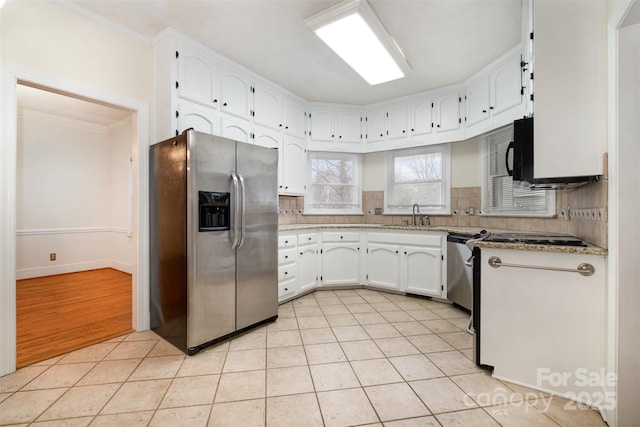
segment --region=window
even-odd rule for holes
[[[308,162],[309,180],[305,196],[305,214],[362,214],[361,201],[361,156],[357,154],[321,152],[308,152]]]
[[[521,188],[512,179],[507,172],[505,159],[508,145],[513,139],[513,127],[512,125],[486,135],[483,144],[484,159],[483,166],[482,213],[490,215],[527,216],[555,216],[555,190],[532,190],[525,188]]]
[[[404,150],[390,151],[385,154],[386,170],[385,213],[410,214],[415,203],[420,206],[420,213],[427,214],[450,214],[450,147],[446,144],[441,144]]]

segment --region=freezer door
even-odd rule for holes
[[[232,177],[235,172],[235,142],[210,135],[191,131],[188,135],[189,148],[188,159],[189,172],[187,185],[190,199],[188,203],[188,257],[189,261],[187,337],[187,348],[193,348],[235,331],[236,307],[235,278],[235,252],[232,248],[236,198]],[[226,202],[224,194],[229,194],[228,212],[223,209]],[[201,218],[201,214],[215,217]]]
[[[237,147],[237,171],[243,193],[242,197],[241,234],[237,251],[237,329],[241,329],[277,315],[277,229],[278,225],[277,204],[277,180],[278,150],[238,142]]]

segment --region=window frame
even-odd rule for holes
[[[412,214],[412,206],[393,206],[388,203],[392,200],[393,190],[395,183],[395,159],[398,157],[405,157],[425,154],[442,153],[442,170],[441,189],[443,196],[443,205],[441,208],[429,207],[425,205],[420,205],[420,214],[427,215],[451,215],[451,148],[449,143],[444,144],[429,145],[404,149],[385,151],[385,177],[384,206],[384,214],[389,215],[405,215]]]
[[[363,215],[362,204],[362,171],[363,163],[362,154],[358,153],[332,152],[318,151],[307,151],[307,183],[304,198],[304,215]],[[351,208],[343,208],[317,207],[318,202],[312,199],[314,183],[312,181],[312,161],[315,159],[321,159],[352,160],[354,169],[352,174],[353,178],[353,198],[354,202]]]
[[[482,163],[481,209],[479,214],[485,216],[508,217],[552,218],[557,216],[556,209],[556,192],[553,190],[535,190],[545,192],[545,210],[534,211],[525,209],[516,209],[498,208],[491,206],[493,198],[492,188],[490,184],[491,156],[489,148],[489,140],[491,136],[508,130],[509,128],[513,129],[513,125],[509,125],[483,135],[481,141]],[[512,186],[512,188],[520,188],[517,186]]]

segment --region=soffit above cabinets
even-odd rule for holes
[[[521,41],[521,0],[370,0],[371,6],[404,53],[412,70],[406,78],[371,87],[317,38],[304,22],[305,18],[332,5],[338,1],[314,0],[300,0],[182,1],[160,0],[139,1],[125,0],[116,2],[111,0],[69,1],[59,3],[96,20],[107,22],[136,33],[150,40],[166,27],[170,26],[247,68],[310,101],[350,104],[369,104],[462,82]]]

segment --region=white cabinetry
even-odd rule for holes
[[[185,130],[191,128],[199,132],[217,135],[219,134],[219,118],[217,113],[208,108],[182,100],[177,101],[176,118],[177,124],[174,126],[179,135]]]
[[[214,60],[203,51],[186,43],[181,43],[176,53],[177,65],[178,66],[176,87],[178,97],[216,109],[218,105],[218,90],[217,65]]]
[[[599,175],[603,173],[603,154],[606,150],[607,138],[606,130],[607,118],[607,17],[606,12],[607,2],[593,1],[570,2],[566,1],[536,1],[533,5],[534,38],[533,49],[535,53],[533,89],[534,129],[534,174],[535,178]]]
[[[267,84],[256,82],[254,86],[253,93],[254,103],[252,115],[254,123],[259,125],[268,127],[275,130],[281,130],[283,125],[282,118],[282,103],[281,94],[274,88]]]
[[[516,383],[561,394],[569,393],[580,399],[602,397],[603,390],[597,387],[580,386],[581,379],[576,376],[582,372],[582,378],[604,380],[601,369],[605,367],[606,324],[605,311],[607,296],[605,282],[606,274],[604,256],[481,248],[480,318],[480,363],[494,367],[493,376]],[[595,269],[595,274],[587,277],[574,272],[556,271],[545,269],[528,269],[504,266],[492,268],[487,261],[494,256],[499,258],[502,263],[565,269],[576,269],[581,263],[590,263]],[[562,376],[566,381],[549,381],[549,375]],[[609,401],[601,399],[593,403],[599,405]]]
[[[319,280],[319,253],[318,232],[310,232],[308,233],[298,233],[298,287],[300,292],[305,292],[315,288]]]
[[[429,141],[424,137],[430,135],[433,131],[433,126],[432,128],[433,120],[432,113],[433,111],[431,99],[421,99],[423,100],[416,101],[409,104],[410,134],[412,138],[412,143],[414,144],[418,142],[425,143]]]
[[[331,108],[333,107],[316,106],[311,109],[309,146],[310,150],[327,151],[358,152],[363,152],[362,141],[362,113],[358,110]]]
[[[354,231],[332,231],[332,232],[322,232],[321,259],[322,270],[321,279],[322,286],[345,285],[355,285],[360,284],[360,232]]]
[[[464,138],[461,116],[461,102],[462,100],[460,91],[456,90],[448,92],[442,93],[434,97],[434,133],[437,135],[435,139],[439,142],[447,142],[459,140]]]
[[[407,107],[403,104],[391,106],[388,110],[387,115],[387,141],[393,141],[407,138],[408,134],[407,132],[408,126]]]
[[[488,71],[482,72],[478,76],[471,79],[466,85],[466,111],[465,122],[466,126],[465,135],[468,138],[510,123],[514,120],[523,117],[525,110],[525,106],[523,102],[523,90],[521,60],[521,48],[519,47]]]
[[[232,139],[237,141],[246,142],[251,142],[251,127],[250,123],[227,116],[223,116],[221,119],[220,135],[226,138]]]
[[[236,69],[229,67],[221,67],[220,72],[220,110],[225,113],[230,114],[248,121],[251,119],[252,111],[253,99],[252,95],[253,89],[249,79]]]
[[[368,285],[395,290],[401,290],[401,264],[400,246],[383,243],[373,243],[369,242],[367,246],[367,270],[366,277]]]
[[[386,142],[386,114],[385,110],[381,108],[378,108],[367,111],[365,118],[365,151],[368,152],[379,151],[387,149]]]
[[[422,295],[446,298],[445,280],[446,270],[443,247],[446,241],[446,234],[435,232],[426,233],[404,232],[381,232],[369,232],[367,236],[367,263],[366,267],[367,283],[373,286],[382,287]]]
[[[281,160],[282,166],[282,181],[279,190],[281,194],[302,195],[305,193],[307,178],[306,174],[307,166],[307,159],[306,140],[285,134],[283,140],[283,147],[281,151],[282,156]]]
[[[279,301],[292,297],[298,292],[298,283],[296,278],[297,272],[297,254],[296,250],[297,240],[297,235],[294,233],[280,233],[278,240],[278,256],[279,260],[278,273],[278,295]]]
[[[305,104],[291,97],[286,96],[284,102],[283,116],[284,116],[283,124],[284,132],[285,134],[300,138],[306,138],[307,133],[306,124],[307,113]]]

